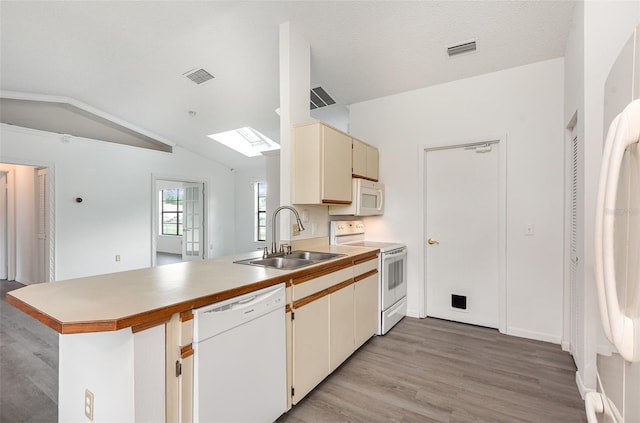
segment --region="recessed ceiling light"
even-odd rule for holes
[[[262,152],[280,149],[280,146],[276,143],[258,131],[250,127],[244,127],[237,129],[215,134],[209,135],[210,138],[248,157],[252,157],[259,156]]]

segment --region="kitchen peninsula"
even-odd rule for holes
[[[11,292],[6,296],[9,303],[59,332],[59,392],[58,405],[60,421],[89,421],[88,416],[94,421],[192,421],[193,353],[191,346],[193,334],[193,309],[285,282],[287,289],[287,350],[288,386],[292,383],[292,331],[291,312],[312,303],[319,304],[340,292],[351,292],[351,321],[358,331],[358,301],[365,306],[364,336],[351,333],[352,342],[336,363],[341,362],[375,332],[375,325],[369,325],[369,309],[373,321],[375,317],[374,290],[367,288],[368,296],[365,300],[357,298],[359,284],[367,283],[369,287],[375,286],[376,273],[375,266],[378,249],[358,247],[323,246],[313,248],[314,251],[345,254],[339,258],[289,271],[232,263],[237,260],[260,256],[259,252],[208,260],[187,262],[170,265],[29,286]],[[318,383],[305,381],[308,391]],[[330,371],[336,367],[333,357]]]

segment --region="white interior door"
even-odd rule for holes
[[[504,301],[499,290],[500,276],[499,242],[500,230],[499,156],[497,144],[483,146],[430,150],[426,152],[426,241],[426,315],[434,317],[497,328],[500,322],[500,301]]]
[[[8,279],[8,258],[7,254],[8,244],[8,215],[7,192],[7,172],[0,172],[0,279]]]
[[[36,199],[37,207],[36,236],[37,248],[37,257],[36,282],[40,283],[49,281],[49,244],[48,240],[49,224],[49,186],[48,169],[36,169],[37,185]]]
[[[184,187],[183,222],[182,257],[183,261],[188,260],[203,259],[203,241],[204,237],[203,224],[203,183],[186,183]]]

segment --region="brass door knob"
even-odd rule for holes
[[[431,238],[430,237],[427,241],[429,245],[439,244],[439,241],[437,240],[435,240]]]

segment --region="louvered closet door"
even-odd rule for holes
[[[570,331],[570,352],[575,354],[576,350],[578,329],[577,324],[578,320],[578,308],[576,302],[578,257],[577,253],[578,237],[578,183],[579,171],[578,173],[579,159],[578,140],[575,135],[571,141],[571,193],[570,216],[570,240],[569,244],[570,252],[570,264],[569,269],[570,275],[570,308],[571,312]]]

